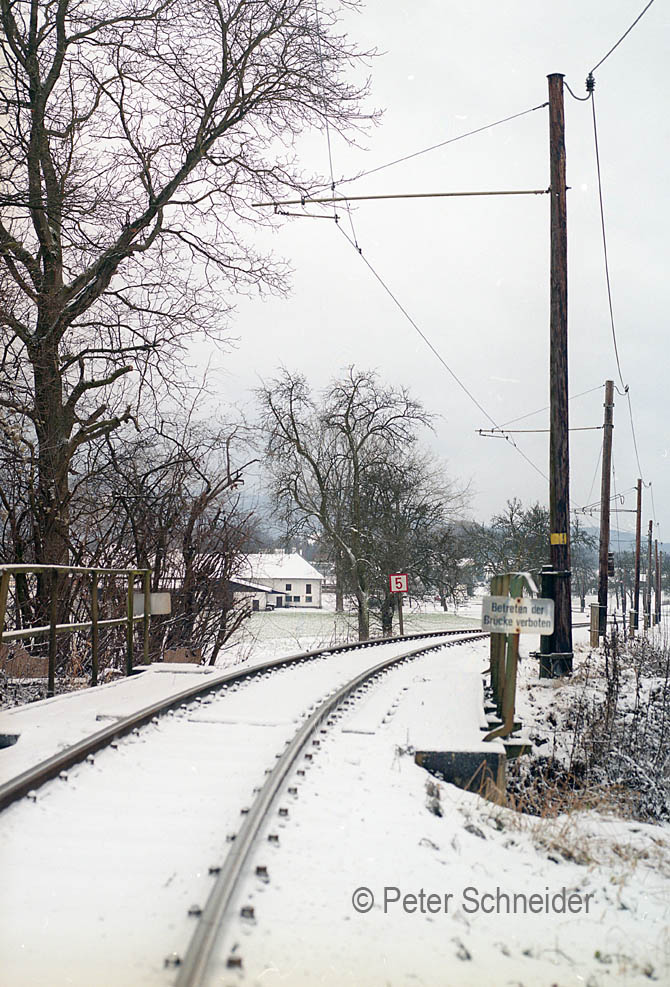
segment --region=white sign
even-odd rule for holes
[[[546,635],[553,633],[554,627],[554,601],[550,599],[526,597],[486,596],[482,602],[482,629],[501,634],[530,633]]]
[[[395,574],[391,574],[389,578],[390,588],[390,593],[408,593],[408,575],[404,573],[397,573]]]
[[[169,592],[162,592],[156,593],[152,592],[150,595],[150,611],[152,615],[165,615],[171,613],[171,596]],[[139,592],[135,592],[133,598],[133,609],[134,615],[144,615],[144,594]]]

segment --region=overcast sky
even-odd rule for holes
[[[547,101],[547,74],[560,71],[577,95],[585,94],[585,77],[644,7],[642,0],[567,0],[559,5],[534,0],[402,3],[397,0],[369,0],[360,14],[347,16],[347,32],[363,47],[376,47],[382,54],[371,63],[372,104],[385,110],[382,120],[355,149],[333,137],[335,178],[359,172]],[[548,405],[549,269],[549,197],[543,196],[357,203],[352,212],[355,234],[364,254],[471,393],[499,424]],[[547,482],[505,440],[482,438],[475,431],[491,424],[430,351],[331,221],[284,220],[264,241],[294,269],[291,298],[239,302],[230,329],[239,342],[222,360],[224,399],[254,413],[250,390],[282,365],[305,374],[317,389],[348,363],[377,370],[386,381],[407,386],[437,418],[435,434],[425,439],[446,463],[451,476],[473,483],[472,515],[486,519],[512,497],[548,503]],[[596,74],[596,103],[614,308],[623,379],[629,385],[643,479],[652,481],[660,537],[670,542],[670,442],[668,419],[667,313],[670,309],[667,249],[669,133],[667,67],[670,62],[670,10],[658,0]],[[592,391],[570,402],[571,427],[602,424],[603,381],[610,377],[621,387],[614,355],[605,287],[590,103],[577,102],[566,92],[566,137],[568,182],[570,394]],[[547,109],[539,111],[342,187],[351,194],[545,188],[549,185]],[[599,498],[600,477],[595,475],[603,432],[586,430],[571,435],[571,499],[579,507]],[[625,398],[615,394],[613,458],[617,491],[630,491],[639,476]],[[298,146],[305,168],[328,172],[326,136],[313,132]],[[548,435],[518,435],[515,441],[544,474],[548,469]],[[548,412],[518,422],[516,428],[547,428]],[[633,530],[633,514],[618,514],[621,530]],[[643,528],[651,515],[651,498],[645,489]],[[339,208],[343,228],[351,235],[346,209]],[[634,508],[631,492],[620,507]]]

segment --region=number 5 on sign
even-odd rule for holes
[[[405,573],[396,573],[389,576],[390,590],[391,593],[408,593],[408,575]]]

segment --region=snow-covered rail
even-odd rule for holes
[[[271,671],[329,656],[392,643],[463,634],[468,629],[451,629],[442,631],[425,632],[398,637],[345,644],[305,652],[209,677],[205,683],[192,686],[140,709],[89,735],[75,744],[70,745],[56,754],[35,764],[12,779],[0,784],[0,811],[15,801],[33,792],[46,782],[52,779],[121,738],[144,726],[159,716],[222,688],[251,679]]]
[[[214,910],[225,921],[239,876],[244,877],[253,846],[288,782],[289,775],[302,755],[309,763],[309,747],[322,741],[315,734],[368,682],[390,668],[444,645],[487,636],[480,632],[461,630],[324,649],[218,676],[113,723],[3,787],[6,807],[0,815],[0,832],[6,865],[0,916],[0,945],[7,982],[17,987],[38,982],[75,985],[141,983],[146,987],[174,983],[175,974],[185,983],[207,982],[190,957],[206,955],[202,941]],[[199,945],[189,947],[201,903],[208,901],[196,926]],[[9,804],[8,787],[31,796]]]
[[[362,692],[363,688],[393,668],[432,651],[445,647],[445,643],[441,642],[414,649],[381,661],[353,678],[318,705],[289,742],[259,792],[251,809],[247,812],[204,908],[200,914],[197,928],[184,959],[175,956],[173,962],[181,968],[175,987],[197,987],[220,982],[220,970],[212,970],[227,923],[233,917],[237,890],[245,870],[249,868],[253,852],[268,826],[269,819],[280,796],[287,787],[288,778],[301,758],[310,759],[309,746],[321,744],[316,732],[327,733],[327,727],[334,724],[333,716],[340,707]],[[460,635],[446,646],[469,642],[487,636],[483,631]],[[227,966],[232,969],[239,965],[239,957],[232,955],[227,958]],[[263,878],[266,868],[262,865],[257,868],[257,874]],[[241,909],[242,916],[250,909],[246,906]],[[279,813],[289,814],[285,806]],[[268,839],[278,839],[272,834],[267,834]]]

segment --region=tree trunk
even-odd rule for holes
[[[369,639],[369,601],[367,589],[359,585],[356,590],[358,626],[358,633],[359,641],[364,641]]]
[[[335,578],[336,594],[335,609],[338,614],[344,612],[344,594],[343,587],[344,583],[343,560],[341,552],[337,551],[335,558]]]
[[[37,563],[67,565],[69,561],[69,471],[71,455],[69,443],[73,423],[63,403],[63,392],[57,344],[43,342],[33,358],[36,404],[36,431],[38,442],[38,471],[36,543],[35,550]]]
[[[393,622],[394,600],[386,596],[382,601],[381,608],[381,619],[382,637],[390,637],[393,633]]]
[[[37,463],[36,517],[34,525],[35,559],[37,564],[69,565],[69,473],[71,454],[69,442],[74,421],[63,403],[63,384],[59,364],[58,347],[45,330],[37,328],[43,337],[39,347],[30,354],[33,367],[35,390],[35,427],[38,448]],[[38,575],[36,617],[39,624],[46,624],[49,620],[49,602],[52,590],[51,576],[47,573]],[[67,602],[60,592],[56,616],[58,623],[67,622]]]

